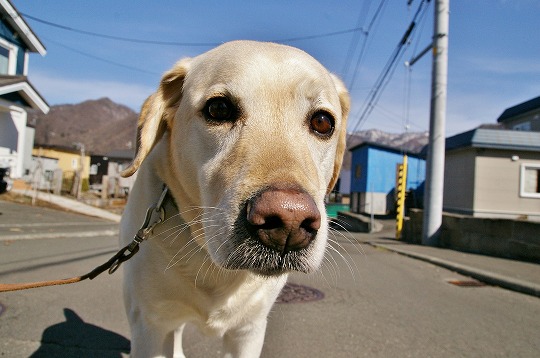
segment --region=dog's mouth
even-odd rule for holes
[[[313,271],[318,265],[313,258],[316,248],[315,244],[318,232],[321,227],[321,215],[312,197],[304,191],[295,187],[284,187],[270,186],[260,191],[245,202],[240,209],[229,236],[218,254],[220,265],[226,269],[237,270],[249,270],[266,276],[275,275],[290,271],[309,272]]]
[[[266,276],[271,276],[293,271],[308,273],[314,269],[309,259],[312,244],[300,250],[293,250],[280,252],[261,243],[257,238],[251,235],[240,225],[235,225],[235,233],[228,239],[233,245],[234,249],[229,254],[222,264],[224,268],[232,270],[248,270]]]

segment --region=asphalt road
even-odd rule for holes
[[[447,283],[449,279],[466,280],[466,278],[447,270],[384,250],[380,250],[337,235],[321,272],[311,276],[293,275],[290,281],[303,286],[296,287],[297,294],[286,295],[283,299],[319,299],[314,301],[275,304],[270,318],[262,357],[538,357],[540,350],[540,299],[491,286],[461,287]],[[93,280],[72,285],[0,294],[0,357],[126,357],[129,350],[129,331],[121,302],[121,270],[113,275],[106,274]],[[0,201],[0,282],[15,282],[62,278],[82,274],[108,259],[117,248],[116,225],[103,220],[51,210],[35,208]],[[207,339],[191,328],[186,331],[185,352],[188,357],[219,357],[219,345],[215,339]],[[305,287],[316,289],[324,295],[322,299]]]

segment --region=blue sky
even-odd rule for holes
[[[373,25],[368,27],[382,0],[362,0],[318,1],[310,0],[236,1],[197,1],[57,0],[51,1],[11,0],[21,13],[67,28],[112,36],[152,41],[213,44],[239,39],[272,41],[332,33],[357,28],[370,29],[368,37],[359,31],[330,36],[285,42],[308,52],[348,84],[355,78],[353,85],[349,87],[353,104],[348,128],[369,129],[374,128],[389,132],[404,132],[406,124],[413,132],[428,131],[431,78],[431,56],[425,56],[408,71],[403,63],[428,45],[433,31],[433,0],[422,21],[418,23],[413,37],[372,113],[357,127],[357,122],[369,93],[411,21],[422,0],[414,0],[409,8],[406,0],[387,0]],[[484,123],[494,123],[504,109],[540,95],[540,0],[450,0],[449,61],[447,135],[463,132]],[[213,46],[188,46],[149,44],[108,39],[63,29],[26,17],[27,22],[46,46],[47,56],[30,55],[29,79],[51,105],[81,102],[88,99],[108,97],[137,111],[146,97],[154,91],[162,73],[172,66],[179,58],[200,54]],[[359,44],[351,55],[351,44],[356,38]],[[355,64],[364,48],[359,67]]]

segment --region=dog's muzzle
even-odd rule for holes
[[[277,252],[282,256],[291,251],[296,251],[306,248],[316,236],[321,224],[321,215],[314,201],[310,195],[303,191],[295,189],[283,189],[271,187],[264,190],[247,202],[246,214],[247,214],[246,228],[252,237],[256,237],[263,245]]]
[[[318,231],[321,227],[322,216],[313,198],[303,190],[293,186],[269,186],[245,201],[242,206],[234,225],[232,233],[221,250],[230,253],[220,262],[223,267],[235,270],[249,270],[264,275],[274,275],[292,271],[309,272],[313,271],[317,265],[312,258]]]

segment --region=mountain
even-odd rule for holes
[[[377,129],[369,129],[371,130],[360,131],[349,135],[347,144],[349,149],[364,142],[371,142],[396,148],[402,149],[406,151],[417,153],[421,151],[428,141],[428,132],[417,132],[395,133],[387,133]]]
[[[102,98],[97,100],[90,100],[77,104],[58,105],[52,106],[48,114],[37,114],[29,120],[35,125],[35,146],[52,146],[73,147],[75,142],[83,143],[87,152],[94,154],[105,154],[111,151],[133,149],[135,145],[136,129],[138,114],[126,106],[118,104],[107,98]]]
[[[350,149],[365,142],[375,143],[395,148],[414,153],[419,153],[428,142],[428,133],[426,132],[389,133],[376,129],[371,129],[353,133],[348,135],[347,148]],[[346,169],[350,169],[351,161],[351,152],[347,150],[344,157],[343,168]]]

